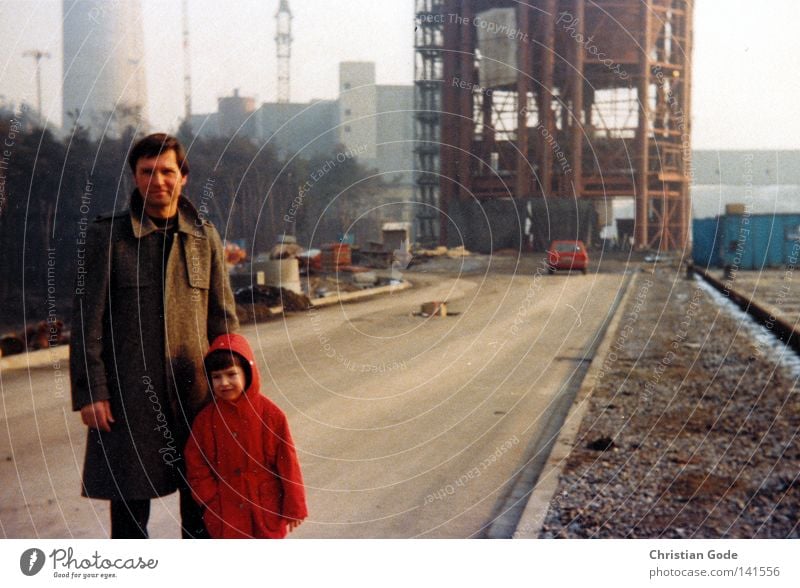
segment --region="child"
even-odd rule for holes
[[[185,451],[188,481],[194,498],[205,507],[204,520],[211,538],[283,538],[307,517],[304,488],[300,469],[285,414],[275,404],[260,394],[260,379],[252,351],[246,339],[238,334],[221,335],[213,342],[205,359],[205,368],[211,384],[214,401],[203,409],[196,418]]]

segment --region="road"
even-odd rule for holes
[[[307,485],[310,516],[292,537],[320,538],[481,537],[494,518],[520,467],[530,460],[532,448],[557,399],[578,387],[591,349],[624,281],[621,273],[537,275],[531,259],[519,266],[508,258],[483,270],[474,261],[470,272],[427,273],[425,266],[405,274],[415,288],[353,304],[339,305],[245,328],[259,358],[264,392],[280,405],[289,417]],[[59,378],[67,373],[64,360],[58,367],[46,350],[31,356],[37,368],[2,370],[2,435],[0,439],[0,531],[6,537],[104,537],[107,531],[107,504],[78,497],[85,433],[77,415],[70,411],[67,392]],[[154,503],[150,529],[152,537],[177,537],[177,498],[171,495]],[[423,302],[447,299],[450,317],[415,316]]]

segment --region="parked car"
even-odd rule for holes
[[[548,273],[552,274],[557,270],[579,270],[586,274],[588,270],[589,257],[587,251],[583,242],[579,240],[555,240],[551,243],[547,252],[548,256]]]

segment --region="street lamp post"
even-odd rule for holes
[[[24,53],[23,56],[33,57],[36,61],[37,91],[37,97],[38,105],[37,103],[39,117],[43,119],[42,100],[41,69],[41,60],[44,58],[50,58],[51,56],[48,52],[44,52],[39,50],[29,50]]]

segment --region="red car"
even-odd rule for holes
[[[588,270],[589,256],[584,244],[579,240],[554,240],[551,244],[547,252],[548,256],[548,273],[552,274],[557,270],[579,270],[586,274]]]

